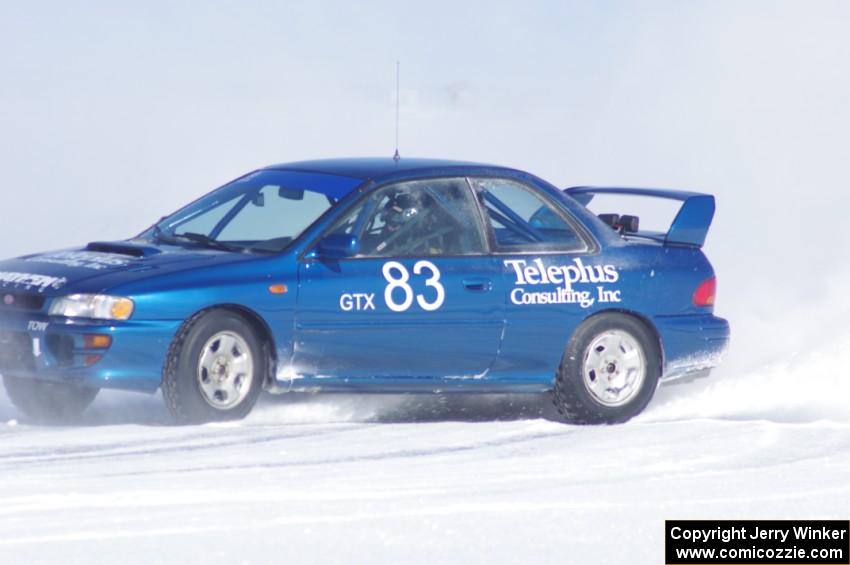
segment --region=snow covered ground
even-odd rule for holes
[[[201,553],[206,563],[327,562],[445,563],[662,563],[664,518],[847,518],[850,506],[850,386],[833,364],[849,354],[826,348],[756,371],[736,373],[734,365],[704,381],[662,388],[646,413],[626,426],[577,428],[552,421],[547,402],[533,397],[269,396],[245,422],[172,428],[158,396],[108,393],[99,397],[80,426],[48,427],[28,424],[3,397],[0,402],[0,563],[105,563],[194,562]]]
[[[0,565],[28,563],[504,563],[661,564],[664,518],[850,518],[850,317],[848,251],[850,92],[850,2],[655,2],[381,2],[381,7],[349,2],[85,2],[0,2],[0,162],[3,166],[0,258],[130,236],[162,215],[255,166],[325,156],[390,154],[395,104],[394,61],[401,59],[401,154],[479,160],[520,167],[564,186],[582,184],[677,187],[714,193],[719,208],[705,249],[719,277],[718,314],[730,318],[733,334],[730,358],[710,379],[661,389],[642,417],[619,427],[574,427],[554,422],[545,401],[533,398],[294,396],[266,398],[246,421],[224,425],[170,427],[160,397],[105,392],[76,426],[39,426],[21,417],[0,390]]]

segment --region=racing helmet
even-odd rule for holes
[[[398,229],[403,225],[411,221],[419,215],[419,205],[416,198],[408,192],[400,191],[391,196],[381,212],[380,218],[389,231],[394,231]]]

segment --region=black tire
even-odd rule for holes
[[[99,392],[98,388],[88,388],[73,384],[50,382],[31,378],[17,377],[10,375],[3,375],[3,383],[8,397],[16,407],[30,417],[40,421],[55,422],[71,421],[79,417],[82,413],[92,402]]]
[[[556,378],[553,399],[555,406],[566,421],[575,424],[613,424],[625,422],[643,411],[654,395],[661,372],[661,356],[659,346],[654,334],[638,319],[623,314],[605,313],[589,318],[576,330],[564,353]],[[585,363],[593,354],[598,359],[604,359],[605,347],[596,340],[610,335],[615,339],[627,336],[633,340],[629,343],[640,349],[645,370],[642,381],[620,400],[612,393],[612,398],[600,399],[601,393],[591,391],[591,386],[599,379],[607,378],[606,370],[616,378],[619,374],[616,363],[605,362],[608,369],[601,371],[601,376],[594,370],[585,371]],[[605,390],[605,381],[600,381],[601,389]],[[589,350],[596,341],[595,351]],[[615,352],[621,345],[610,349]],[[612,405],[616,402],[623,402],[618,405]]]
[[[268,356],[259,336],[250,323],[237,313],[222,309],[203,311],[187,320],[175,336],[170,346],[163,371],[162,386],[163,398],[174,419],[179,423],[197,423],[241,419],[251,411],[262,389],[268,363]],[[241,384],[233,397],[239,399],[232,407],[221,404],[229,399],[212,398],[210,394],[203,391],[202,379],[209,383],[209,376],[203,368],[201,354],[214,338],[223,334],[236,336],[242,340],[239,349],[240,355],[250,355],[251,370],[234,377]],[[245,392],[243,386],[249,387]]]

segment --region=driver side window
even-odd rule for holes
[[[332,229],[332,233],[357,235],[360,243],[360,257],[413,257],[470,255],[484,253],[485,246],[475,204],[465,178],[402,182],[380,188],[358,205]]]

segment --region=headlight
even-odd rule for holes
[[[104,295],[75,294],[58,298],[52,302],[49,311],[49,315],[112,320],[127,320],[133,314],[134,304],[132,300],[128,298]]]

